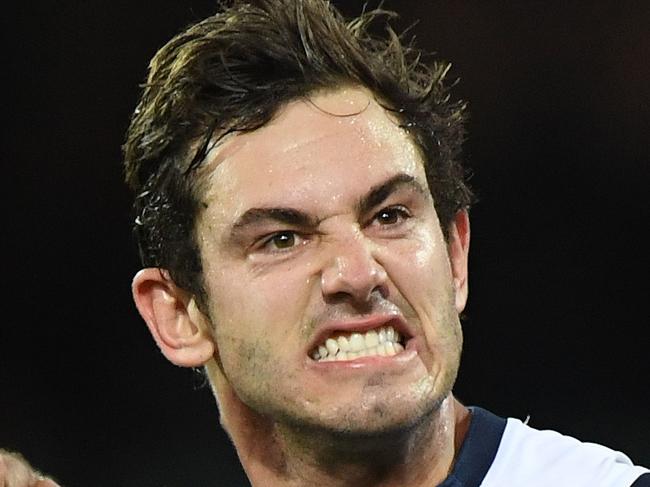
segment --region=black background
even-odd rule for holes
[[[400,1],[384,3],[402,14],[398,29],[412,24],[419,45],[453,62],[451,77],[462,79],[454,93],[470,102],[469,137],[466,154],[481,201],[472,212],[471,290],[465,329],[465,350],[456,392],[462,401],[523,419],[530,414],[533,427],[554,429],[627,452],[636,462],[650,466],[647,249],[650,96],[650,3],[642,1]],[[242,476],[236,457],[218,423],[218,413],[211,394],[197,373],[169,365],[158,351],[131,303],[129,285],[138,264],[130,232],[130,194],[121,181],[120,146],[150,56],[182,27],[213,12],[214,1],[98,1],[27,2],[3,11],[3,78],[10,83],[3,93],[2,179],[5,214],[2,233],[4,313],[0,330],[0,446],[16,449],[68,486],[229,486]],[[360,12],[361,1],[339,1],[347,15]]]

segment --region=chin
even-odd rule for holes
[[[350,404],[339,405],[321,409],[320,414],[310,417],[288,414],[283,418],[291,428],[304,433],[310,433],[316,436],[327,437],[337,441],[370,440],[377,440],[383,437],[398,437],[402,435],[409,435],[414,431],[429,423],[431,418],[439,411],[442,404],[449,393],[441,397],[413,398],[406,400],[398,395],[393,394],[389,397],[368,397]],[[330,413],[324,414],[324,409],[330,409]]]

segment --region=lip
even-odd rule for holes
[[[313,340],[309,344],[305,354],[309,356],[309,353],[328,338],[336,334],[348,334],[354,332],[364,333],[370,330],[377,329],[383,326],[389,325],[402,335],[405,343],[414,337],[414,332],[401,315],[397,314],[375,314],[360,318],[348,320],[335,320],[327,322],[319,329]],[[332,364],[337,362],[327,362]]]

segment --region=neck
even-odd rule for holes
[[[408,485],[414,487],[430,487],[443,481],[452,469],[456,453],[462,444],[470,421],[469,411],[450,394],[439,407],[410,428],[363,437],[321,431],[314,428],[298,427],[273,422],[250,409],[239,400],[232,390],[226,392],[222,389],[218,396],[222,423],[234,442],[241,462],[253,487],[296,487],[315,485],[369,487],[388,487]]]

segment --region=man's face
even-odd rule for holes
[[[282,423],[322,427],[334,431],[378,432],[410,425],[437,407],[449,394],[458,370],[462,338],[447,249],[429,191],[420,155],[410,138],[366,92],[349,88],[288,104],[268,126],[229,138],[211,153],[206,170],[206,208],[199,218],[198,231],[210,311],[221,370],[238,397],[252,409]]]

